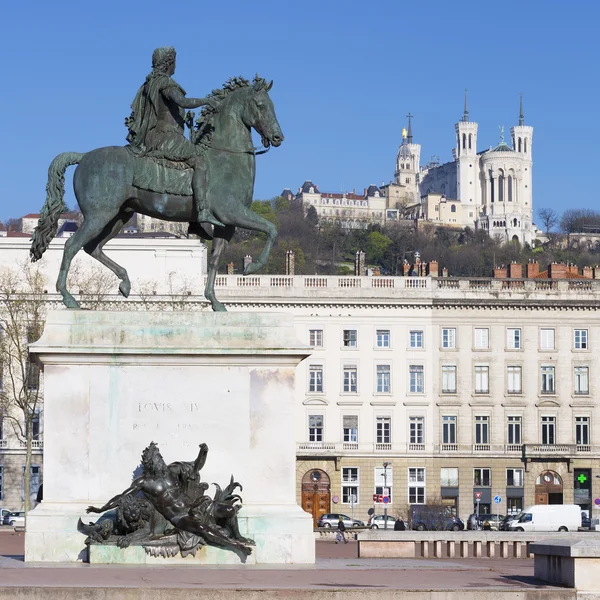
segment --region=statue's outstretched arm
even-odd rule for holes
[[[110,499],[103,507],[99,508],[93,507],[95,506],[90,506],[86,509],[86,513],[102,513],[117,507],[120,500],[125,496],[139,492],[143,481],[142,477],[136,479],[128,489]]]
[[[166,97],[174,102],[180,107],[186,109],[191,109],[200,107],[212,103],[208,98],[186,98],[180,90],[174,87],[172,87],[163,92]]]

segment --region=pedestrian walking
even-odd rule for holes
[[[341,542],[348,543],[345,536],[346,527],[341,516],[340,516],[337,527],[336,542],[336,544]]]

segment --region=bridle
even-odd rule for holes
[[[207,143],[203,140],[199,140],[198,144],[203,146],[208,149],[229,153],[234,154],[250,154],[256,156],[267,153],[271,147],[270,143],[264,150],[259,147],[254,147],[250,149],[246,150],[236,150],[224,148],[213,146]]]

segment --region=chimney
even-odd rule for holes
[[[533,278],[539,275],[539,263],[536,261],[532,259],[531,258],[526,266],[526,272],[527,278]]]
[[[494,278],[507,278],[507,269],[504,265],[500,267],[495,267],[494,270]]]
[[[448,270],[445,266],[442,270],[442,277],[448,277]]]
[[[513,261],[509,264],[508,269],[508,277],[514,279],[518,279],[522,278],[523,274],[522,273],[523,269],[522,268],[522,264]]]
[[[377,277],[378,277],[381,275],[381,271],[379,266],[374,266],[372,272],[372,276]]]
[[[598,265],[596,265],[593,269],[593,273],[594,279],[600,279],[600,266]]]
[[[227,264],[227,275],[233,275],[234,273],[234,263],[232,262]]]
[[[246,270],[247,266],[253,262],[252,259],[253,258],[249,255],[245,255],[243,259],[243,267],[244,271]]]
[[[352,194],[355,195],[356,195],[356,188],[353,188]]]
[[[558,263],[552,263],[548,265],[548,279],[567,279],[568,267],[566,264]]]
[[[438,262],[436,261],[430,261],[427,265],[426,270],[426,274],[429,276],[434,277],[438,277],[439,267]]]
[[[365,253],[361,250],[356,252],[354,264],[354,276],[366,276],[365,261]]]
[[[403,264],[403,274],[404,276],[408,276],[410,271],[410,264],[405,260]]]
[[[576,265],[572,263],[569,265],[568,266],[568,273],[572,275],[579,275],[579,271],[577,265]]]
[[[286,252],[285,269],[285,274],[289,276],[295,275],[295,256],[293,250],[289,250]]]
[[[367,188],[364,188],[363,196],[365,196],[366,198],[367,194]]]
[[[591,279],[593,278],[593,271],[592,267],[588,266],[584,266],[583,269],[583,277]]]

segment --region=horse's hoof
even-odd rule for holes
[[[78,302],[71,296],[69,297],[63,297],[63,303],[67,308],[72,309],[79,309],[81,308]]]
[[[224,304],[218,301],[214,301],[213,303],[212,301],[212,308],[214,312],[227,312],[227,310]]]
[[[119,290],[123,297],[128,298],[130,294],[131,289],[131,285],[129,281],[122,281],[119,286]]]

